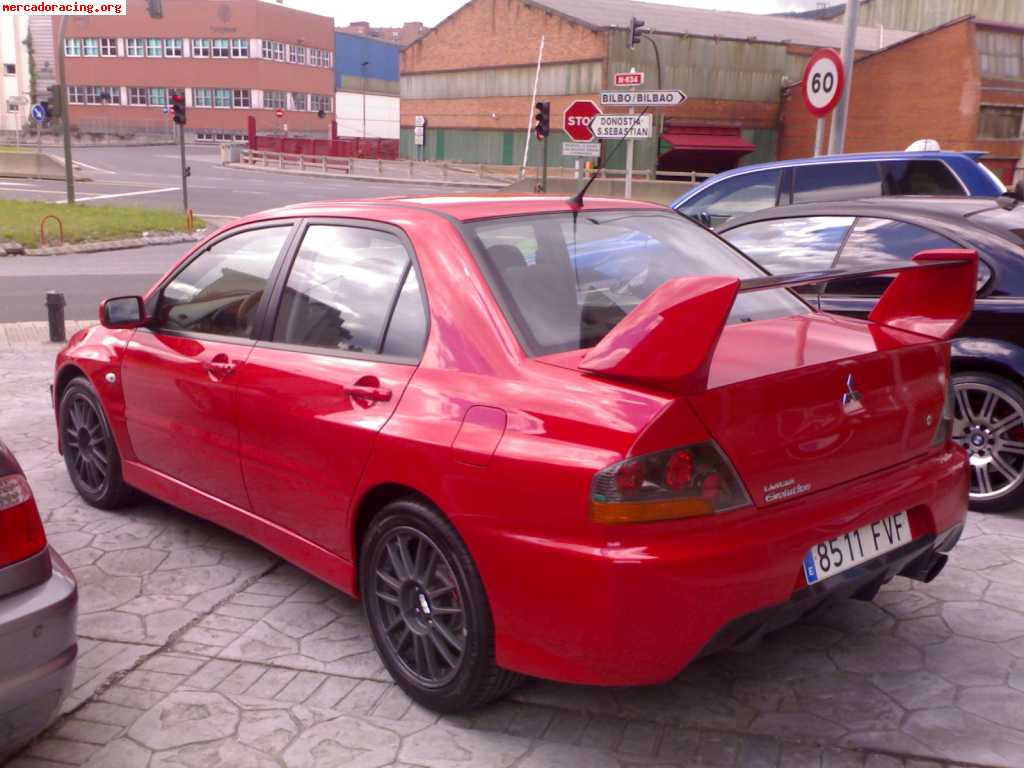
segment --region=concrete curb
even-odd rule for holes
[[[49,342],[49,327],[47,321],[0,323],[0,349],[46,346],[51,348],[56,352],[65,342]],[[79,330],[97,324],[98,320],[68,320],[65,324],[68,339]]]
[[[104,241],[93,241],[33,249],[27,249],[20,253],[0,251],[0,256],[12,255],[43,256],[83,253],[88,253],[136,248],[157,245],[164,245],[198,241],[207,234],[207,229],[197,233],[189,234],[157,234],[136,238],[132,238]]]
[[[513,182],[455,181],[451,180],[412,178],[404,178],[380,176],[337,174],[326,174],[314,171],[305,171],[296,169],[278,168],[270,166],[255,166],[239,163],[227,163],[220,166],[226,168],[244,170],[269,171],[275,173],[316,177],[323,178],[403,184],[430,185],[457,187],[476,187],[488,189],[503,189]]]

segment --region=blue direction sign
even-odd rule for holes
[[[45,107],[42,104],[38,103],[31,108],[31,116],[36,122],[41,123],[45,122],[47,116]]]

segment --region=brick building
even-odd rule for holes
[[[214,139],[244,134],[248,115],[254,115],[260,132],[288,129],[291,133],[327,134],[334,109],[334,32],[333,19],[257,0],[169,0],[163,3],[163,18],[150,18],[144,0],[129,0],[126,16],[69,16],[64,32],[70,120],[78,129],[102,132],[168,132],[171,118],[165,111],[169,89],[184,88],[188,110],[188,131],[197,138]],[[58,18],[52,20],[55,39]]]
[[[552,102],[551,163],[561,162],[560,144],[568,138],[560,131],[564,109],[576,98],[597,98],[600,91],[612,88],[613,74],[635,68],[646,73],[646,88],[682,89],[690,98],[682,107],[659,111],[665,132],[651,140],[636,142],[636,166],[717,170],[743,162],[757,162],[775,156],[782,87],[799,79],[808,56],[819,46],[840,47],[844,29],[831,22],[704,10],[626,0],[472,0],[401,52],[402,156],[414,157],[413,129],[417,115],[426,118],[425,158],[511,164],[521,161],[532,110],[531,98],[541,37],[545,37],[538,98]],[[858,51],[866,54],[912,33],[861,27],[857,40]],[[660,54],[660,73],[653,46],[647,41],[630,50],[628,24],[633,15],[646,21]],[[608,165],[622,167],[622,157],[614,157]]]
[[[945,150],[981,150],[989,153],[984,163],[1009,183],[1019,174],[1024,150],[1024,27],[978,20],[965,16],[859,59],[855,66],[845,150],[851,152],[904,148],[919,138],[936,139]],[[815,121],[805,109],[798,86],[790,86],[783,96],[779,150],[780,158],[800,157],[812,153]]]

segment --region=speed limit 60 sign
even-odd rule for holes
[[[844,77],[842,61],[837,53],[831,49],[820,49],[814,53],[808,61],[803,74],[802,91],[804,102],[810,112],[817,117],[823,117],[832,111],[838,104],[844,87]]]

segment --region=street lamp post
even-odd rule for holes
[[[75,204],[75,194],[70,134],[70,117],[65,69],[65,53],[64,48],[65,28],[68,16],[62,15],[59,22],[57,35],[58,81],[61,103],[61,115],[66,183],[66,195],[68,204]]]
[[[367,136],[366,131],[366,68],[370,61],[363,61],[361,64],[362,99],[362,138],[366,139]]]

